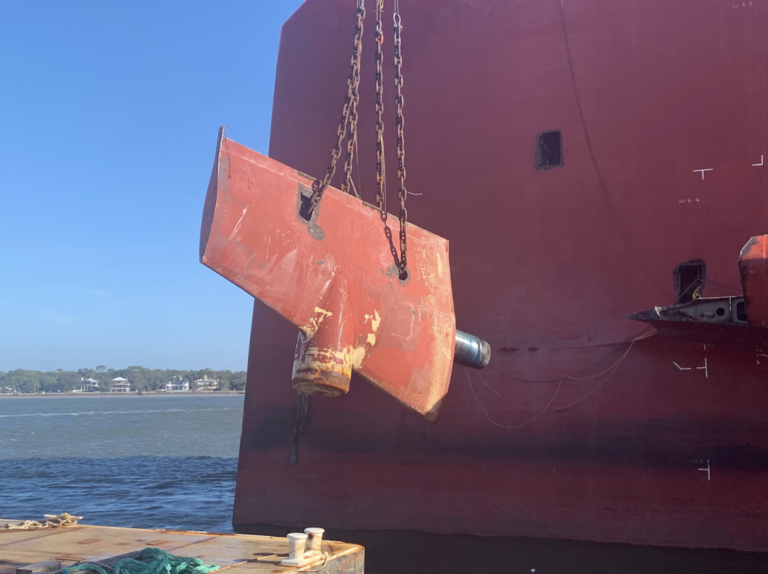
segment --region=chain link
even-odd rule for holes
[[[399,276],[404,280],[407,276],[407,236],[406,232],[407,216],[406,201],[408,192],[405,186],[406,173],[405,164],[404,121],[403,109],[404,103],[404,98],[402,94],[403,81],[402,68],[401,34],[402,30],[401,18],[399,12],[399,1],[395,0],[395,12],[393,16],[394,30],[393,29],[394,49],[395,79],[396,96],[395,100],[396,108],[397,166],[399,183],[398,192],[400,207],[399,215],[400,225],[400,259],[398,263]]]
[[[349,112],[349,126],[346,156],[343,177],[341,185],[341,191],[349,194],[349,186],[352,182],[352,187],[356,196],[360,199],[360,194],[354,186],[352,179],[353,160],[355,149],[357,145],[357,132],[360,76],[360,63],[362,51],[363,22],[365,15],[365,10],[363,4],[363,0],[360,0],[358,11],[358,16],[355,29],[356,33],[352,59],[352,70],[350,78],[352,81],[352,88],[349,94],[351,101]]]
[[[348,192],[347,188],[350,180],[354,145],[356,141],[357,117],[357,104],[359,99],[360,59],[362,48],[363,22],[365,17],[364,0],[358,0],[354,45],[351,60],[351,72],[347,81],[348,89],[343,106],[341,120],[337,129],[337,141],[333,148],[330,164],[323,179],[317,179],[313,182],[310,200],[309,216],[313,213],[319,202],[323,193],[330,183],[335,172],[337,162],[341,153],[342,143],[349,123],[350,133],[347,145],[347,152],[342,190]]]
[[[382,24],[383,0],[376,0],[375,62],[376,122],[376,202],[399,276],[403,280],[407,278],[407,215],[406,202],[407,198],[404,135],[402,55],[401,37],[402,27],[398,0],[395,0],[393,36],[394,41],[395,89],[398,188],[400,234],[400,254],[398,255],[387,220],[385,157],[384,148],[383,57],[382,46],[384,38]],[[347,82],[348,90],[344,103],[341,120],[337,129],[337,139],[332,151],[331,161],[323,179],[317,179],[313,182],[310,200],[309,216],[315,210],[325,190],[333,178],[345,135],[347,135],[347,147],[341,190],[347,193],[352,182],[352,168],[357,139],[360,69],[360,62],[362,50],[363,23],[365,16],[364,0],[358,0],[354,47],[351,62],[351,72]],[[355,195],[360,196],[352,184]]]
[[[384,106],[383,101],[383,59],[382,46],[384,37],[381,18],[383,4],[382,0],[376,0],[376,23],[375,42],[376,46],[375,63],[375,90],[376,98],[375,102],[376,120],[375,126],[376,136],[376,203],[379,209],[382,222],[386,223],[387,219],[386,202],[386,191],[384,167],[384,139],[383,132],[384,128],[383,117]]]
[[[386,183],[384,143],[383,130],[383,75],[382,68],[383,60],[382,49],[383,39],[382,22],[383,0],[377,0],[376,43],[377,47],[376,60],[376,132],[377,136],[376,151],[377,155],[376,174],[376,199],[384,229],[399,277],[403,280],[407,278],[406,262],[407,248],[407,238],[406,233],[407,213],[405,205],[404,181],[405,177],[404,162],[402,107],[403,100],[401,92],[402,82],[401,67],[402,61],[400,47],[400,16],[397,8],[394,16],[396,24],[393,37],[395,41],[395,85],[397,92],[396,100],[397,112],[398,175],[400,179],[399,193],[400,203],[400,256],[393,239],[391,230],[387,223],[386,198]]]

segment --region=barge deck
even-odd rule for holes
[[[69,527],[26,529],[0,529],[0,574],[17,574],[27,566],[44,562],[58,562],[62,568],[83,562],[95,562],[110,564],[116,557],[127,557],[147,547],[156,547],[176,555],[198,558],[206,563],[220,566],[219,570],[234,574],[286,574],[310,570],[327,574],[363,574],[364,550],[362,546],[332,541],[322,541],[323,557],[299,568],[281,565],[281,561],[288,559],[288,539],[284,537],[261,536],[166,530],[135,529],[77,524]],[[0,520],[0,524],[14,521]]]

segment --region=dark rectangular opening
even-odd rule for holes
[[[562,136],[560,131],[549,131],[540,133],[537,137],[536,154],[536,169],[549,169],[563,165],[562,140]]]
[[[747,322],[748,320],[746,312],[746,307],[744,301],[739,301],[736,306],[736,310],[737,320],[741,322]]]
[[[705,264],[702,260],[697,260],[679,264],[675,270],[675,288],[677,292],[676,304],[680,304],[687,303],[701,296],[701,292],[703,288],[705,275]]]
[[[310,221],[312,213],[311,212],[311,198],[300,193],[300,201],[299,216],[305,221]]]

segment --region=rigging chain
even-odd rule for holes
[[[397,151],[398,163],[397,167],[399,180],[398,195],[400,206],[399,216],[400,224],[400,260],[398,264],[397,260],[400,279],[403,280],[407,278],[407,239],[406,232],[407,216],[406,201],[408,192],[405,186],[406,173],[405,164],[404,129],[404,117],[403,112],[404,98],[402,94],[403,81],[402,70],[402,62],[401,39],[402,26],[399,10],[399,0],[395,0],[395,9],[393,17],[394,29],[393,33],[394,43],[395,82],[396,95],[395,99],[396,109]]]
[[[340,123],[337,129],[337,141],[333,148],[330,164],[323,179],[317,179],[313,182],[310,200],[309,216],[313,213],[319,202],[323,193],[330,183],[335,172],[337,162],[341,153],[342,143],[349,123],[350,131],[348,140],[342,191],[348,192],[348,185],[351,180],[352,162],[356,140],[357,120],[357,106],[359,99],[360,63],[362,48],[363,24],[365,13],[364,0],[358,0],[356,15],[355,35],[353,51],[351,59],[351,73],[347,80],[348,90],[344,103]]]
[[[357,131],[360,75],[360,62],[362,50],[363,22],[365,17],[364,0],[359,0],[357,15],[355,43],[353,50],[351,78],[352,78],[351,102],[349,112],[349,126],[346,157],[344,171],[340,190],[348,194],[350,182],[356,195],[360,199],[360,194],[354,186],[351,175],[352,175],[354,151],[357,145]]]
[[[387,214],[386,207],[386,189],[384,167],[384,145],[383,132],[384,128],[383,117],[383,74],[382,70],[383,56],[382,51],[383,35],[381,18],[382,14],[383,0],[377,0],[376,7],[376,21],[375,42],[376,46],[375,63],[376,67],[375,74],[375,87],[376,97],[375,101],[376,119],[375,127],[376,135],[376,202],[380,212],[381,219],[385,224],[386,229]],[[396,251],[394,255],[397,260]]]
[[[393,20],[394,58],[395,69],[397,150],[399,184],[398,188],[400,235],[400,252],[399,257],[393,240],[391,230],[387,224],[383,108],[383,35],[382,22],[383,0],[376,0],[376,30],[375,34],[376,52],[375,58],[376,66],[375,84],[376,98],[376,201],[400,280],[407,279],[407,216],[406,201],[408,192],[405,186],[406,172],[405,166],[403,98],[402,91],[403,85],[401,39],[402,26],[399,10],[399,0],[395,0]],[[344,173],[340,190],[349,193],[354,152],[357,142],[357,131],[360,71],[360,60],[362,49],[363,21],[365,16],[364,0],[358,0],[354,47],[351,61],[352,69],[347,82],[348,91],[342,111],[342,116],[337,132],[337,141],[332,151],[331,162],[323,179],[317,179],[313,182],[309,213],[311,215],[332,179],[341,153],[342,142],[349,126]],[[358,191],[353,187],[356,196],[360,197]]]
[[[376,149],[377,155],[376,174],[377,188],[376,199],[382,220],[385,226],[385,232],[400,280],[407,279],[407,236],[406,232],[407,216],[406,202],[407,192],[405,185],[406,172],[405,168],[403,99],[402,90],[403,83],[402,68],[401,35],[402,28],[399,10],[399,2],[395,0],[395,9],[393,17],[394,27],[393,35],[394,43],[395,83],[396,94],[395,101],[397,117],[396,121],[397,137],[398,175],[399,180],[398,195],[400,206],[399,214],[400,230],[400,255],[398,255],[387,220],[383,127],[383,111],[382,50],[383,36],[381,19],[384,0],[377,0],[376,43],[377,47],[376,60],[376,111],[377,117],[376,126],[377,140]]]

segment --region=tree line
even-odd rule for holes
[[[194,380],[206,378],[219,380],[218,391],[235,390],[241,391],[245,389],[246,379],[246,371],[213,370],[209,369],[194,370],[150,369],[140,366],[132,366],[122,369],[113,369],[100,365],[95,368],[82,368],[75,371],[67,371],[60,369],[53,371],[39,371],[19,369],[7,372],[0,372],[0,392],[11,392],[28,393],[43,392],[50,393],[71,391],[82,386],[84,380],[89,378],[98,381],[100,392],[108,392],[114,378],[121,377],[130,381],[132,391],[145,391],[164,390],[166,381],[184,379],[190,380],[190,389],[194,391]]]

